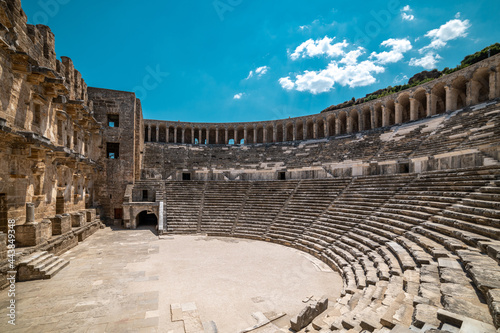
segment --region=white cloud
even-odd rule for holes
[[[235,95],[234,95],[233,99],[237,100],[241,99],[244,95],[244,93],[239,93]]]
[[[281,78],[280,77],[279,82],[283,89],[290,90],[291,90],[295,87],[295,83],[291,80],[289,76],[287,77]]]
[[[341,63],[348,65],[355,65],[357,62],[358,57],[365,53],[363,48],[361,47],[360,46],[357,50],[353,51],[351,51],[345,55],[343,59],[340,60],[340,64]]]
[[[270,68],[267,66],[263,66],[251,71],[250,71],[248,76],[247,76],[246,80],[248,80],[256,75],[259,78],[266,74],[269,70]]]
[[[446,46],[447,42],[459,38],[468,36],[467,30],[471,27],[470,21],[468,20],[453,19],[449,21],[443,25],[438,29],[430,30],[425,36],[432,39],[432,42],[427,46],[421,49],[419,53],[424,53],[431,49],[438,49]]]
[[[409,5],[406,5],[401,11],[401,15],[403,20],[411,21],[415,19],[415,16],[410,13],[413,11]]]
[[[439,60],[442,59],[439,55],[434,53],[435,52],[430,52],[420,59],[414,58],[411,59],[409,65],[411,66],[422,67],[429,70],[436,68],[436,66]]]
[[[352,88],[370,85],[376,82],[376,78],[372,74],[382,73],[386,69],[377,65],[373,62],[368,60],[358,63],[352,62],[353,56],[349,60],[345,58],[339,62],[335,61],[331,62],[326,69],[319,71],[306,71],[302,74],[297,75],[294,83],[289,77],[280,79],[280,83],[284,89],[290,90],[294,88],[299,91],[305,91],[317,94],[329,91],[333,89],[335,84],[339,84],[343,86],[348,86]],[[358,51],[352,51],[354,55],[357,55]],[[343,67],[342,64],[348,64]]]
[[[386,51],[379,53],[374,52],[370,55],[370,59],[375,58],[377,63],[381,64],[396,63],[404,58],[404,53],[409,51],[413,48],[411,42],[406,38],[402,39],[389,39],[381,43],[381,46],[390,47],[393,49],[390,51]]]
[[[310,39],[298,46],[295,50],[290,56],[292,60],[296,60],[299,58],[315,57],[316,56],[325,55],[329,57],[336,57],[344,55],[344,50],[349,44],[345,41],[333,44],[334,38],[330,38],[326,36],[322,39],[314,40]]]

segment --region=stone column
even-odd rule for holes
[[[169,143],[169,126],[167,126],[166,129],[166,143]]]
[[[195,142],[195,130],[192,126],[191,128],[191,143],[194,144]]]
[[[396,102],[395,105],[395,122],[396,124],[400,124],[402,123],[403,113],[403,107],[400,103]]]
[[[382,126],[384,127],[389,126],[389,121],[390,117],[388,113],[389,112],[388,108],[385,107],[387,106],[382,105]]]
[[[340,135],[341,130],[341,126],[340,119],[338,118],[336,118],[335,127],[335,135]]]
[[[499,96],[497,95],[498,89],[498,83],[497,72],[494,70],[490,72],[489,83],[490,88],[489,97],[490,100],[495,98]]]
[[[478,84],[475,80],[472,79],[466,83],[466,106],[470,106],[476,104],[477,104],[478,97],[476,93],[476,89]]]
[[[257,144],[258,141],[257,136],[257,128],[255,124],[253,128],[253,134],[254,132],[253,138],[254,144]]]
[[[451,85],[447,85],[443,88],[445,88],[446,98],[445,97],[446,103],[445,108],[446,112],[451,111],[453,111],[457,109],[458,95],[456,89],[454,89]]]
[[[318,125],[316,119],[315,119],[313,123],[313,133],[314,131],[313,137],[314,139],[318,139]]]
[[[427,111],[427,116],[432,116],[436,114],[435,101],[434,95],[430,92],[426,92],[426,96],[427,106],[426,105]]]
[[[35,221],[35,204],[33,203],[26,203],[26,223],[36,222]]]
[[[307,122],[305,118],[303,121],[303,130],[302,137],[303,135],[303,140],[306,140],[308,135]]]
[[[235,127],[233,130],[234,139],[234,143],[235,145],[240,143],[237,142],[237,130]]]
[[[246,126],[244,128],[244,144],[247,145],[248,143],[248,130]]]
[[[151,142],[151,125],[148,125],[148,142]]]
[[[287,140],[287,128],[286,123],[284,123],[282,124],[283,130],[283,142],[286,142]]]
[[[325,117],[323,120],[323,132],[325,136],[325,137],[329,137],[328,131],[329,127],[327,121],[327,120]]]
[[[156,125],[156,142],[159,142],[159,139],[160,135],[159,137],[160,126],[158,125]]]
[[[350,134],[353,132],[353,124],[352,117],[350,116],[348,117],[347,118],[347,133]]]
[[[297,139],[297,127],[295,121],[293,124],[293,141],[296,141]]]
[[[275,124],[277,123],[273,124],[273,142],[276,143],[277,141],[277,124]]]
[[[181,137],[182,144],[185,144],[185,128],[182,128],[182,133],[181,131],[182,139]]]
[[[410,98],[410,120],[417,120],[418,118],[418,101],[414,98]]]
[[[225,129],[225,133],[224,144],[229,144],[229,131],[227,127]]]
[[[174,143],[178,143],[177,140],[177,132],[178,130],[176,126],[174,129]]]
[[[263,132],[263,143],[267,143],[267,127],[264,123]]]

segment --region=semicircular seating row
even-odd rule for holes
[[[382,175],[340,179],[271,181],[203,182],[166,182],[167,232],[177,234],[202,232],[211,235],[249,238],[274,242],[306,251],[328,264],[342,275],[344,282],[342,297],[313,323],[324,331],[384,332],[412,326],[414,330],[423,332],[432,327],[445,329],[460,326],[481,325],[491,330],[500,323],[500,165],[467,169],[441,171],[415,174]]]

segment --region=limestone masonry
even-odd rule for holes
[[[53,32],[44,25],[29,25],[19,0],[0,0],[0,286],[7,284],[9,229],[15,230],[17,279],[21,281],[51,277],[69,263],[57,257],[84,240],[106,224],[133,230],[143,224],[155,225],[159,234],[203,234],[270,241],[310,253],[337,271],[344,279],[344,290],[340,299],[322,301],[328,309],[313,308],[294,318],[293,329],[326,332],[463,332],[495,332],[500,324],[500,53],[461,70],[407,90],[351,107],[297,118],[247,123],[192,123],[143,119],[141,104],[134,93],[88,87],[69,57],[56,58]]]

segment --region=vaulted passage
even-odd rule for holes
[[[148,211],[144,211],[137,215],[137,226],[155,226],[158,224],[158,220],[155,214],[151,213],[146,212]]]

